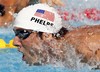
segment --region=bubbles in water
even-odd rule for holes
[[[52,41],[48,42],[50,43],[48,46],[48,44],[44,42],[45,43],[41,44],[41,48],[39,49],[35,48],[35,45],[34,47],[34,51],[36,52],[34,52],[38,59],[37,62],[41,63],[43,65],[48,64],[58,67],[64,67],[72,69],[79,69],[87,65],[84,63],[82,63],[80,62],[83,57],[82,55],[77,55],[75,49],[76,48],[72,48],[74,47],[70,45],[63,42],[56,43],[58,42],[54,41],[50,42]]]
[[[34,45],[32,46],[34,46],[33,50],[35,51],[33,52],[35,56],[37,59],[38,60],[34,60],[34,61],[43,65],[49,64],[57,67],[63,67],[71,69],[78,70],[83,68],[86,67],[90,69],[95,68],[97,68],[98,64],[99,63],[95,61],[95,59],[90,58],[92,59],[86,62],[82,62],[82,61],[84,58],[84,56],[80,54],[77,54],[75,48],[71,45],[68,44],[64,42],[58,42],[55,40],[49,40],[51,41],[47,40],[46,42],[45,40],[42,44],[42,41],[40,46],[39,44],[39,47],[37,47]]]

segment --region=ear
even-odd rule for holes
[[[43,33],[42,39],[45,40],[51,40],[52,38],[52,34],[48,33]]]

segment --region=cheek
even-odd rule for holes
[[[35,35],[33,35],[30,39],[30,45],[33,47],[37,48],[41,42],[37,36]]]
[[[22,45],[27,45],[31,42],[27,40],[22,40]]]
[[[31,47],[32,48],[38,48],[40,43],[39,39],[34,35],[30,35],[27,39],[23,40],[22,41],[22,45],[25,49],[29,51]]]
[[[22,46],[23,46],[25,50],[29,51],[32,46],[32,44],[30,40],[23,40],[22,42]]]

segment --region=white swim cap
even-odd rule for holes
[[[31,5],[27,7],[22,9],[18,14],[16,18],[14,23],[14,27],[19,27],[27,29],[31,29],[32,30],[44,32],[51,33],[56,33],[62,28],[62,24],[61,17],[60,16],[54,8],[49,6],[46,4],[34,4],[36,5]]]

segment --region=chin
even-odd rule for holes
[[[25,61],[27,65],[28,64],[30,66],[42,66],[42,64],[38,62],[33,63],[31,62]]]

